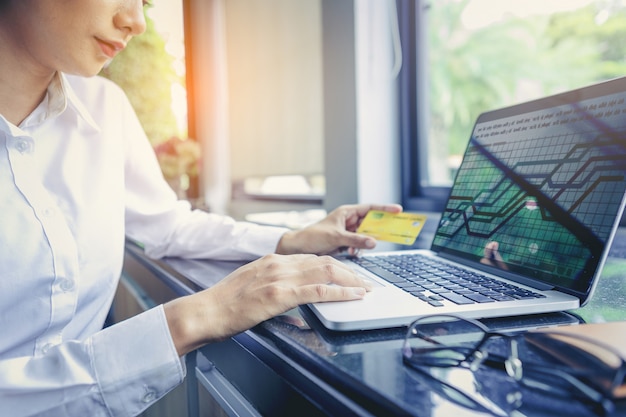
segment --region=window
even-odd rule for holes
[[[187,104],[185,82],[186,75],[182,0],[177,1],[156,1],[153,6],[145,8],[146,29],[145,33],[131,40],[127,48],[102,70],[101,75],[114,81],[125,91],[147,135],[157,154],[164,175],[174,190],[183,198],[193,198],[197,196],[198,161],[200,152],[198,144],[192,139],[188,138],[187,113]]]
[[[618,0],[455,0],[398,0],[404,64],[400,78],[403,203],[407,209],[424,210],[440,210],[463,153],[476,116],[484,111],[571,89],[626,74],[626,46],[623,42],[626,31],[626,2]]]
[[[399,67],[395,0],[185,0],[188,90],[190,97],[190,133],[203,143],[201,188],[210,211],[227,213],[237,218],[245,218],[250,213],[285,210],[332,209],[341,204],[360,202],[399,202],[399,182],[396,110],[396,74]]]

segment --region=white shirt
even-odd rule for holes
[[[236,222],[229,218],[191,210],[187,202],[178,201],[162,177],[152,149],[126,97],[116,85],[100,77],[86,78],[59,75],[50,86],[47,96],[35,111],[17,128],[0,115],[0,286],[0,416],[40,415],[67,416],[135,416],[183,380],[185,369],[175,350],[161,306],[102,331],[102,326],[114,295],[122,267],[125,235],[143,243],[147,254],[153,257],[172,256],[232,259],[251,259],[273,251],[284,230]]]

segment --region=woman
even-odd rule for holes
[[[340,207],[319,223],[298,232],[238,223],[229,218],[190,210],[188,203],[178,201],[161,176],[154,154],[124,94],[112,83],[94,75],[134,37],[145,30],[141,0],[0,0],[0,187],[3,193],[0,211],[0,415],[136,415],[183,380],[185,373],[181,356],[202,345],[230,336],[303,303],[363,298],[368,286],[355,273],[330,257],[297,253],[331,254],[342,249],[373,248],[374,240],[353,232],[370,208],[399,212],[399,205]],[[274,252],[242,267],[210,289],[164,304],[105,330],[100,331],[114,294],[122,264],[124,237],[128,236],[144,244],[147,254],[154,257],[171,256],[250,260]]]

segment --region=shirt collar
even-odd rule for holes
[[[22,129],[42,123],[46,120],[59,115],[65,111],[69,105],[77,114],[81,118],[92,128],[96,131],[100,131],[100,128],[78,97],[64,74],[57,72],[48,87],[45,97],[37,108],[17,127],[7,121],[4,116],[0,115],[0,129],[8,132],[13,136],[22,136],[25,134]]]
[[[61,109],[59,113],[63,111],[68,105],[72,107],[83,120],[96,131],[100,131],[100,128],[84,105],[78,97],[64,74],[58,73],[55,79],[57,79],[59,83],[52,83],[48,90],[48,93],[51,97],[51,102],[50,108]],[[53,99],[56,103],[51,103]]]
[[[54,76],[47,89],[46,95],[42,101],[32,113],[24,119],[19,128],[23,129],[29,127],[40,124],[49,119],[59,116],[69,107],[73,109],[79,117],[83,119],[86,123],[96,131],[100,131],[99,127],[78,97],[64,74],[57,72]]]

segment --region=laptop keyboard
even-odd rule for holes
[[[446,264],[430,257],[418,254],[405,254],[399,255],[364,257],[353,259],[355,263],[381,277],[398,287],[420,299],[434,306],[443,306],[442,301],[447,300],[460,305],[466,304],[508,301],[519,299],[544,298],[546,295],[531,291],[491,278],[479,273],[466,270]]]

